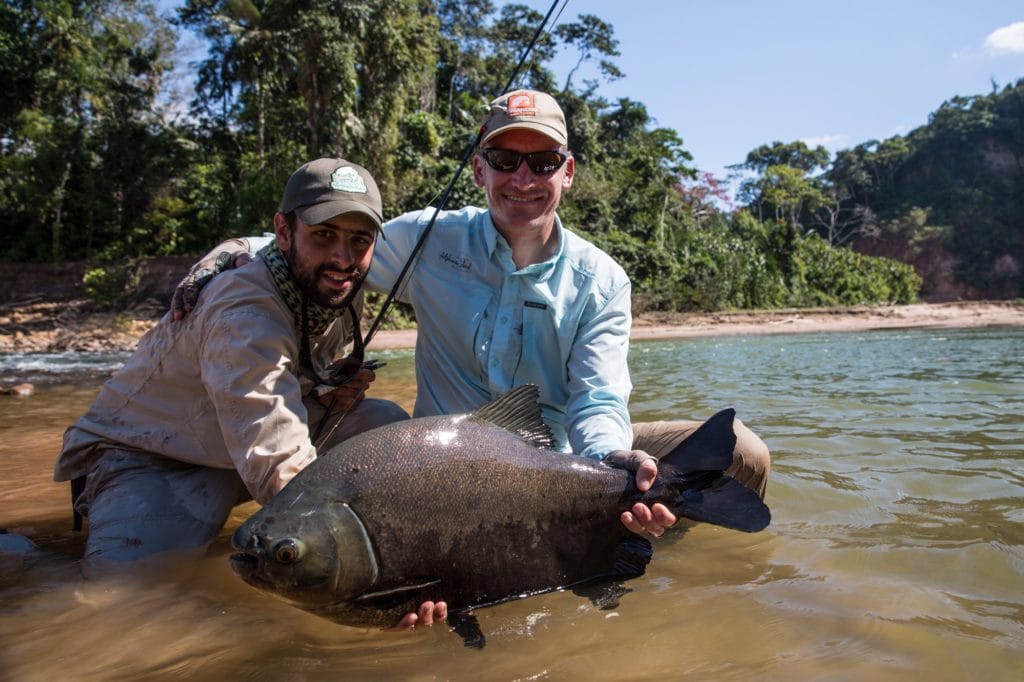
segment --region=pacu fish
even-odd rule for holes
[[[470,414],[418,418],[377,428],[344,441],[317,458],[233,534],[232,569],[249,584],[272,593],[301,608],[349,626],[391,625],[425,600],[446,600],[452,623],[471,622],[471,609],[598,580],[616,581],[642,575],[652,555],[651,543],[622,526],[619,515],[638,501],[666,504],[676,515],[750,532],[765,528],[771,514],[758,495],[722,472],[732,464],[734,410],[720,411],[659,462],[658,478],[647,493],[637,491],[633,472],[552,450],[552,434],[541,418],[536,386],[521,386]],[[468,644],[481,645],[482,635],[462,630]]]

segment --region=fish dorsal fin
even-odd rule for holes
[[[471,413],[474,417],[484,420],[507,430],[536,447],[554,449],[554,438],[550,429],[543,420],[539,402],[539,390],[536,385],[528,384],[513,389]]]

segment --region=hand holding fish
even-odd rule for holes
[[[630,511],[623,512],[620,517],[624,526],[632,532],[639,535],[648,534],[655,538],[661,537],[666,529],[677,523],[677,517],[663,504],[657,503],[650,507],[640,502],[636,502]],[[658,473],[657,460],[652,456],[641,450],[618,450],[607,455],[604,460],[608,465],[636,472],[636,485],[638,490],[642,492],[649,490]]]
[[[410,629],[418,625],[424,626],[431,625],[435,622],[444,622],[447,618],[447,604],[443,601],[432,602],[427,601],[419,606],[418,612],[412,612],[405,614],[401,620],[392,630],[401,630]]]

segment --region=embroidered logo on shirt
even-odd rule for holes
[[[441,261],[457,269],[463,270],[467,271],[471,269],[471,262],[469,258],[462,256],[453,255],[447,252],[441,252],[440,257]]]

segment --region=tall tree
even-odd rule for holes
[[[13,32],[7,40],[14,40],[34,58],[9,62],[14,84],[32,84],[27,97],[4,107],[2,124],[5,141],[0,149],[2,169],[3,221],[6,230],[19,226],[3,236],[3,253],[22,259],[57,259],[95,255],[96,245],[118,240],[127,226],[140,219],[162,187],[151,172],[158,161],[144,154],[137,158],[138,145],[130,146],[132,154],[118,154],[116,145],[132,140],[147,142],[163,134],[163,124],[157,115],[156,99],[162,76],[170,66],[167,58],[172,40],[151,3],[128,0],[84,1],[58,0],[18,1],[15,14],[3,13],[5,28]]]
[[[803,141],[784,143],[777,141],[769,145],[763,145],[749,152],[744,163],[738,167],[757,172],[763,172],[770,166],[789,166],[809,173],[817,168],[825,168],[829,161],[830,155],[824,147],[818,146],[812,149]]]
[[[567,74],[563,90],[569,92],[572,88],[572,79],[582,65],[595,59],[595,55],[601,55],[597,62],[599,72],[608,80],[614,80],[623,77],[623,73],[608,57],[619,57],[618,42],[614,37],[613,27],[594,15],[586,14],[579,16],[577,22],[561,24],[555,28],[555,34],[568,45],[575,48],[579,54],[577,61]],[[590,90],[597,86],[592,85]]]
[[[438,82],[438,93],[446,101],[445,116],[451,121],[473,118],[475,114],[456,107],[459,92],[468,97],[485,98],[487,93],[482,93],[480,89],[484,76],[484,50],[488,43],[489,32],[488,21],[495,8],[492,0],[440,0],[437,9],[441,37]]]

